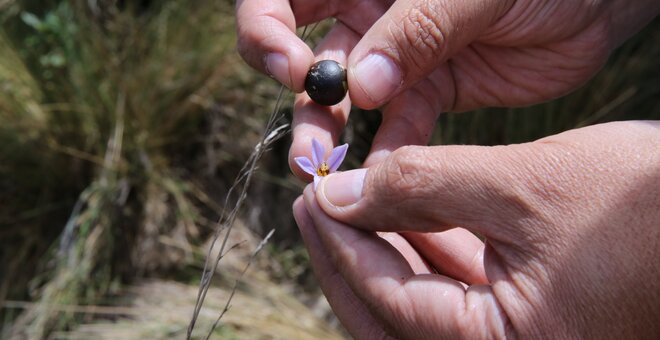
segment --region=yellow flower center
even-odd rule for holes
[[[327,162],[323,162],[317,169],[317,175],[320,176],[327,176],[330,172],[329,166],[325,163]]]

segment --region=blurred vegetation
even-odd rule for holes
[[[40,301],[21,311],[0,309],[4,335],[11,331],[38,338],[59,330],[69,329],[81,319],[75,314],[58,310],[52,306],[103,304],[124,285],[144,277],[167,277],[197,284],[202,251],[198,250],[212,231],[228,187],[257,141],[280,88],[275,82],[249,69],[236,54],[232,1],[72,1],[0,0],[0,300]],[[463,114],[442,114],[432,143],[436,144],[504,144],[528,141],[576,127],[614,120],[660,118],[660,45],[660,21],[656,21],[614,53],[606,68],[578,92],[548,103],[520,109],[485,109]],[[303,186],[289,174],[286,158],[288,140],[281,140],[262,161],[257,180],[250,193],[243,218],[256,232],[276,226],[276,241],[268,247],[275,260],[270,267],[274,280],[294,281],[310,290],[314,283],[290,213],[290,204]],[[351,116],[346,137],[351,144],[349,166],[358,166],[380,121],[378,113],[357,111]]]
[[[192,245],[201,243],[217,219],[218,203],[236,172],[252,148],[269,111],[262,109],[270,103],[278,87],[251,72],[234,52],[233,5],[228,1],[198,1],[193,4],[183,1],[126,3],[69,1],[3,1],[0,41],[0,181],[1,268],[0,299],[28,299],[48,302],[26,311],[16,322],[37,338],[54,329],[66,328],[75,318],[50,311],[49,304],[92,304],[134,278],[170,272],[194,260]]]

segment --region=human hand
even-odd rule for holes
[[[399,338],[478,338],[519,336],[529,338],[658,338],[660,334],[660,158],[660,122],[618,122],[574,130],[526,144],[494,147],[460,146],[406,147],[396,151],[383,162],[366,169],[353,170],[324,177],[315,192],[308,187],[293,209],[320,285],[340,320],[355,338],[380,338],[389,335]],[[400,232],[387,234],[394,238],[382,240],[373,231]],[[478,233],[486,239],[485,245],[465,229]]]
[[[549,2],[525,1],[369,0],[365,1],[309,0],[241,0],[237,2],[238,49],[248,63],[298,92],[302,91],[306,72],[315,59],[334,59],[347,66],[350,99],[330,108],[314,105],[304,93],[297,96],[294,114],[294,139],[290,154],[290,163],[297,176],[307,178],[292,162],[295,157],[308,155],[311,137],[317,138],[328,149],[336,143],[346,121],[351,102],[359,107],[368,109],[383,106],[383,120],[365,165],[374,164],[402,145],[426,144],[440,111],[462,111],[484,106],[521,106],[544,101],[564,94],[581,85],[599,69],[613,48],[656,15],[660,6],[658,1],[610,1],[562,0]],[[338,20],[314,53],[295,34],[295,28],[327,18],[334,17]]]

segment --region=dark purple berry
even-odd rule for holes
[[[330,106],[339,103],[345,96],[348,88],[347,84],[346,71],[339,63],[333,60],[322,60],[312,65],[307,74],[305,82],[305,89],[307,93],[313,101],[321,105]]]

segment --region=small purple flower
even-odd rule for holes
[[[294,160],[302,170],[309,174],[314,176],[314,188],[315,190],[322,177],[324,177],[337,170],[344,159],[348,148],[348,144],[341,145],[334,148],[330,156],[327,160],[324,160],[325,150],[323,146],[314,138],[312,138],[312,160],[306,157],[296,157]]]

